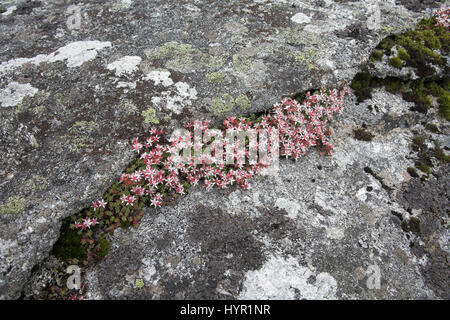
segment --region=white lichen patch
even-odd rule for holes
[[[300,12],[291,17],[291,21],[292,21],[299,24],[308,23],[309,23],[311,22],[311,18],[308,16]]]
[[[17,8],[17,6],[13,5],[14,6],[7,7],[5,12],[2,13],[2,16],[8,16],[12,14]]]
[[[132,0],[118,0],[111,6],[110,11],[112,11],[114,12],[127,9],[131,7],[134,1]]]
[[[239,294],[239,299],[286,299],[290,300],[297,299],[336,299],[336,294],[338,285],[336,280],[329,274],[324,272],[317,274],[307,267],[300,266],[295,258],[291,256],[286,259],[279,256],[272,256],[263,266],[260,270],[249,271],[246,275],[243,286],[243,291]]]
[[[276,201],[275,206],[281,209],[283,209],[288,213],[288,217],[292,219],[297,219],[300,208],[300,205],[297,203],[285,198],[278,198]]]
[[[171,79],[171,75],[169,71],[150,71],[144,78],[144,80],[152,80],[156,86],[157,85],[161,84],[166,87],[167,87],[173,84],[173,80]]]
[[[111,47],[111,43],[109,41],[103,42],[94,40],[96,41],[77,41],[60,48],[56,51],[47,55],[41,54],[31,58],[19,58],[0,63],[0,73],[6,73],[15,69],[27,63],[38,65],[43,62],[50,63],[61,61],[65,61],[68,68],[81,66],[84,62],[93,60],[97,55],[99,50],[107,47]]]
[[[182,82],[177,82],[175,85],[176,88],[178,93],[180,96],[189,100],[196,100],[197,98],[197,91],[195,88],[191,88],[188,83]]]
[[[115,72],[116,76],[121,76],[125,74],[130,74],[138,70],[138,65],[142,62],[142,58],[138,56],[125,56],[107,65],[107,69]]]
[[[165,109],[179,115],[185,106],[192,106],[193,101],[197,100],[197,90],[184,82],[180,82],[174,83],[170,76],[170,71],[152,71],[144,77],[144,80],[152,80],[155,85],[162,85],[168,89],[166,91],[162,91],[159,95],[155,95],[151,100],[153,105],[158,109]]]
[[[3,107],[17,106],[21,102],[24,97],[28,96],[32,96],[38,92],[38,89],[31,86],[29,83],[25,84],[18,83],[13,81],[7,85],[5,89],[0,89],[0,105]]]
[[[84,62],[92,60],[97,56],[97,51],[112,45],[109,41],[104,42],[98,41],[78,41],[69,44],[59,49],[55,52],[51,54],[47,57],[47,62],[66,61],[68,67],[76,67],[81,66]]]

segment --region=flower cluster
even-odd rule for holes
[[[88,217],[89,218],[85,218],[80,222],[76,222],[75,221],[74,226],[77,230],[79,228],[83,230],[86,229],[90,229],[91,227],[96,225],[99,224],[98,220],[95,218],[91,219]]]
[[[92,203],[91,208],[85,210],[73,218],[72,229],[79,229],[82,244],[87,245],[87,251],[95,254],[100,249],[99,240],[101,236],[93,231],[109,232],[119,227],[137,226],[143,214],[142,207],[147,206],[160,207],[168,195],[175,197],[184,194],[189,186],[203,183],[208,190],[214,187],[223,188],[236,184],[243,188],[248,188],[250,179],[269,166],[274,155],[297,159],[312,147],[316,146],[321,154],[331,154],[332,145],[329,143],[330,129],[325,126],[334,113],[340,113],[343,106],[343,96],[348,93],[348,89],[317,92],[313,94],[307,93],[302,104],[293,99],[285,99],[280,103],[275,105],[273,110],[258,117],[253,116],[246,118],[229,117],[223,121],[223,130],[208,129],[210,122],[206,120],[197,120],[185,124],[185,129],[179,134],[174,134],[168,139],[164,141],[162,130],[152,129],[148,138],[142,143],[138,137],[132,140],[131,147],[138,155],[136,162],[121,175],[119,180],[105,194],[101,200]],[[268,150],[258,158],[252,157],[255,151]],[[245,139],[236,138],[244,133]],[[259,139],[253,139],[252,134],[256,134]],[[199,132],[201,137],[197,139]]]
[[[319,147],[319,152],[323,152],[328,155],[331,154],[332,145],[327,141],[332,132],[324,126],[334,113],[341,113],[343,105],[343,96],[348,93],[347,89],[343,89],[342,91],[334,90],[327,92],[322,90],[321,92],[313,95],[307,92],[305,101],[300,105],[296,100],[287,99],[283,100],[281,104],[275,106],[274,112],[264,119],[264,126],[270,126],[278,128],[280,136],[280,152],[281,156],[290,157],[296,160],[307,151],[310,147],[315,146]]]
[[[436,25],[439,26],[441,26],[447,29],[449,29],[450,23],[450,17],[449,19],[450,13],[450,8],[448,8],[444,6],[440,9],[434,11],[433,14],[437,21]]]

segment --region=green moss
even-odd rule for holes
[[[444,151],[441,149],[440,145],[436,140],[435,142],[435,146],[433,150],[433,156],[441,162],[445,163],[449,163],[450,161],[450,156],[446,155]]]
[[[420,231],[420,221],[419,219],[415,217],[411,217],[409,221],[406,220],[402,221],[401,226],[403,230],[403,231],[408,232],[412,231],[410,232],[419,233]]]
[[[431,173],[431,171],[430,167],[421,161],[419,161],[415,163],[416,168],[425,173],[428,175],[432,174]]]
[[[412,140],[413,144],[420,148],[421,148],[421,149],[426,147],[425,142],[425,138],[420,136],[414,136]]]
[[[361,102],[372,97],[371,92],[372,91],[371,78],[369,74],[367,73],[358,73],[354,78],[350,86],[353,89],[359,103],[360,102]]]
[[[413,167],[408,167],[407,170],[408,173],[411,177],[418,178],[419,176],[416,169]]]
[[[380,86],[384,86],[387,91],[393,94],[397,93],[402,87],[404,85],[402,81],[400,79],[392,78],[387,78],[380,82]]]
[[[251,104],[251,102],[247,96],[246,94],[241,94],[236,98],[235,102],[242,110],[246,110],[246,109],[250,108]]]
[[[437,98],[439,103],[439,115],[447,120],[450,120],[450,94],[449,87],[450,79],[448,78],[442,79],[444,80],[434,82],[430,82],[425,85],[430,94]]]
[[[405,61],[410,59],[410,57],[407,51],[403,48],[398,48],[398,56],[401,60]]]
[[[144,122],[147,123],[159,124],[159,121],[156,115],[156,110],[150,107],[148,109],[144,110],[141,114],[144,118]]]
[[[210,73],[206,75],[207,80],[211,83],[215,83],[217,84],[222,82],[224,78],[224,76],[222,72],[218,71],[216,72]]]
[[[99,250],[98,252],[99,256],[104,257],[106,256],[109,251],[110,247],[110,244],[108,240],[104,237],[103,237],[98,240]]]
[[[379,50],[375,50],[372,54],[370,58],[370,60],[374,62],[375,61],[382,61],[383,55],[383,51]]]
[[[425,128],[429,131],[433,133],[439,133],[439,130],[437,125],[433,123],[428,123]]]
[[[366,130],[362,128],[358,128],[353,130],[354,135],[355,139],[362,141],[372,141],[374,136],[369,132]]]
[[[403,67],[403,63],[401,59],[398,57],[393,57],[389,59],[389,64],[394,67],[400,69]]]
[[[70,228],[70,224],[66,222],[61,229],[61,234],[59,238],[53,247],[52,252],[53,255],[63,261],[71,260],[72,259],[76,259],[79,261],[84,261],[86,258],[86,252],[81,242],[82,237],[77,233],[79,232]]]
[[[436,22],[434,18],[423,19],[415,30],[412,30],[403,34],[392,37],[393,42],[404,49],[406,54],[403,55],[404,60],[408,66],[415,67],[418,71],[418,75],[423,78],[432,76],[436,71],[429,65],[432,64],[440,66],[444,65],[445,61],[443,57],[447,55],[450,42],[450,35],[444,28],[435,25]],[[440,50],[440,52],[436,52],[435,50]]]
[[[383,39],[379,46],[384,52],[386,55],[390,55],[391,53],[392,48],[394,47],[395,43],[392,38],[393,37],[390,37]]]
[[[18,214],[22,212],[25,208],[25,199],[19,196],[15,195],[8,198],[6,204],[2,204],[0,208],[0,214]]]
[[[409,228],[412,232],[419,233],[420,231],[420,221],[419,219],[415,217],[411,217],[409,223]]]

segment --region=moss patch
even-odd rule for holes
[[[407,170],[408,173],[411,177],[418,178],[419,176],[417,172],[416,168],[412,167],[408,167]]]
[[[65,222],[61,229],[61,234],[58,240],[54,245],[52,250],[52,254],[59,259],[63,261],[67,261],[73,259],[77,259],[78,261],[82,261],[86,259],[86,252],[81,242],[82,238],[78,231],[71,229],[69,223]]]
[[[108,240],[104,237],[103,237],[98,240],[98,243],[99,249],[98,253],[100,257],[105,257],[109,251],[110,247],[110,244]]]
[[[434,17],[427,19],[423,19],[418,25],[416,29],[402,34],[389,37],[385,39],[380,43],[379,48],[383,50],[386,55],[390,55],[392,47],[397,46],[398,50],[398,59],[403,60],[407,66],[411,66],[417,70],[420,77],[428,77],[434,75],[434,68],[430,67],[430,63],[439,66],[443,66],[445,61],[444,56],[448,55],[450,44],[450,37],[449,33],[444,27],[436,26],[436,21]],[[394,64],[398,66],[397,58]],[[441,50],[439,53],[434,50]]]
[[[436,26],[435,18],[429,18],[421,21],[415,30],[383,39],[371,56],[370,61],[381,61],[384,55],[391,56],[395,46],[397,55],[388,59],[390,65],[400,69],[404,66],[408,66],[414,68],[419,79],[412,79],[406,80],[390,77],[383,79],[372,77],[367,73],[361,73],[355,76],[351,84],[359,103],[371,97],[372,88],[381,87],[392,93],[401,93],[404,99],[415,104],[414,110],[425,113],[432,106],[432,97],[437,98],[439,105],[439,115],[448,120],[450,119],[450,81],[445,65],[446,57],[450,52],[450,33],[444,27]],[[444,77],[439,80],[434,66],[444,68]]]
[[[355,139],[362,141],[366,141],[368,142],[373,140],[374,136],[374,135],[365,129],[362,128],[358,128],[353,130],[354,135]]]
[[[437,125],[433,123],[429,123],[426,125],[426,129],[429,131],[433,133],[439,133],[439,130]]]
[[[383,51],[379,50],[376,50],[371,54],[370,59],[372,62],[378,61],[382,61],[383,55]]]
[[[400,69],[403,67],[403,63],[401,59],[398,57],[394,57],[389,59],[389,64],[394,67]]]

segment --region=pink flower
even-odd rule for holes
[[[131,146],[131,148],[135,151],[139,152],[143,147],[143,145],[142,144],[138,142],[138,138],[134,138],[133,142]]]
[[[105,208],[105,207],[107,203],[107,201],[106,203],[103,199],[99,201],[98,202],[98,207],[101,208]]]
[[[126,204],[126,205],[130,205],[133,206],[134,202],[136,199],[136,197],[134,196],[128,196],[128,198]]]
[[[89,218],[85,218],[83,221],[83,225],[88,228],[90,228],[92,224],[92,220]]]
[[[121,198],[120,197],[121,203],[124,203],[128,201],[128,196],[124,194],[123,194]]]

